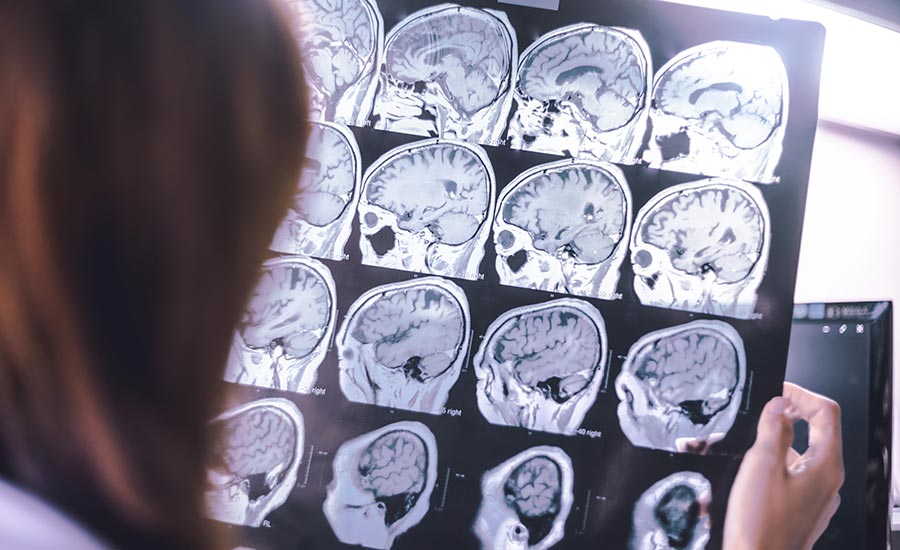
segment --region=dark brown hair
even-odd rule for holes
[[[0,466],[3,474],[61,507],[115,546],[131,548],[208,548],[216,538],[202,518],[208,420],[219,406],[222,371],[231,334],[254,281],[267,244],[288,205],[305,147],[305,92],[297,45],[274,4],[263,0],[32,0],[0,3]]]

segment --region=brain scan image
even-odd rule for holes
[[[654,484],[643,494],[635,505],[631,546],[631,550],[703,550],[709,540],[710,522],[711,488],[708,480],[698,473],[690,472],[678,472]]]
[[[387,152],[366,171],[358,211],[361,234],[359,243],[363,264],[471,280],[479,278],[479,268],[490,229],[495,197],[495,176],[488,156],[480,146],[458,141],[438,140],[425,140],[402,146]]]
[[[341,390],[350,401],[439,415],[467,357],[471,338],[469,305],[463,290],[451,282],[435,277],[428,277],[376,287],[365,293],[352,304],[337,335]]]
[[[630,349],[621,372],[614,385],[619,399],[618,414],[620,425],[627,438],[636,446],[676,452],[697,452],[722,439],[732,426],[742,402],[746,373],[746,358],[742,339],[732,327],[724,322],[702,320],[652,332],[639,339]]]
[[[310,115],[312,119],[364,127],[371,111],[378,83],[377,72],[381,63],[384,39],[384,27],[381,15],[374,0],[285,0],[293,20],[293,27],[304,52],[303,61],[309,91]]]
[[[477,402],[482,415],[491,423],[573,436],[579,427],[588,409],[593,405],[604,376],[607,350],[607,341],[604,321],[598,310],[586,302],[574,299],[565,298],[509,310],[494,321],[489,327],[474,360],[474,367],[477,380]]]
[[[396,538],[419,523],[427,513],[436,478],[438,454],[434,436],[425,425],[417,422],[398,422],[346,442],[337,451],[333,464],[333,479],[328,486],[323,509],[331,528],[342,543],[376,549],[389,549]]]
[[[285,254],[296,254],[339,261],[345,258],[345,245],[349,238],[359,196],[361,177],[361,159],[358,145],[353,135],[345,126],[329,123],[311,123],[307,155],[291,208],[275,233],[270,249]]]
[[[510,104],[509,93],[518,50],[515,31],[503,12],[449,4],[442,4],[415,12],[402,21],[388,34],[373,115],[376,128],[396,132],[469,141],[493,145],[497,144],[503,131]]]
[[[305,431],[302,414],[292,402],[281,398],[268,398],[248,403],[227,411],[214,419],[211,424],[221,435],[213,454],[213,462],[207,466],[208,484],[206,494],[207,514],[213,519],[231,524],[259,527],[268,515],[286,501],[296,483],[302,458]]]
[[[620,169],[610,164],[584,160],[568,160],[538,166],[521,174],[502,191],[494,221],[494,243],[497,254],[495,265],[502,284],[568,294],[608,299],[614,296],[619,277],[619,269],[626,256],[631,227],[631,192]]]
[[[543,550],[551,547],[563,538],[565,523],[571,509],[573,500],[573,470],[571,460],[565,452],[557,447],[540,446],[531,448],[516,455],[484,474],[481,481],[482,499],[473,528],[483,550]]]
[[[632,30],[582,23],[555,30],[539,38],[523,54],[518,68],[508,135],[511,148],[621,163],[635,163],[647,124],[647,100],[649,96],[652,71],[649,48],[640,33]]]
[[[719,41],[698,46],[681,53],[660,69],[654,83],[650,113],[652,132],[649,147],[643,155],[652,167],[703,175],[724,177],[764,183],[776,183],[775,171],[780,159],[788,106],[788,83],[785,67],[779,54],[771,47],[740,43]]]
[[[770,217],[766,203],[760,192],[752,185],[736,181],[710,179],[672,186],[654,197],[637,213],[631,239],[631,259],[634,275],[634,290],[642,304],[746,319],[753,317],[759,287],[765,275],[770,248]]]
[[[297,257],[281,257],[267,262],[263,265],[262,274],[234,338],[225,373],[225,380],[230,382],[301,393],[311,393],[317,378],[317,370],[326,355],[335,328],[336,312],[335,283],[328,269],[318,261]]]

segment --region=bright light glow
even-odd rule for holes
[[[665,0],[671,2],[773,17],[817,21],[827,29],[820,92],[820,118],[847,125],[900,135],[900,108],[894,108],[900,86],[900,71],[896,70],[894,57],[900,53],[900,33],[804,0]]]

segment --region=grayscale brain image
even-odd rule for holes
[[[390,31],[387,37],[378,93],[375,102],[373,117],[375,128],[403,133],[463,140],[492,145],[497,143],[504,126],[509,107],[509,93],[518,51],[514,30],[503,12],[449,4],[440,4],[411,14]]]
[[[261,277],[234,337],[225,372],[225,381],[301,393],[310,393],[316,382],[318,369],[325,357],[336,324],[335,283],[328,268],[318,261],[299,257],[281,257],[266,262],[263,266]]]
[[[440,414],[451,389],[456,382],[468,354],[471,324],[468,301],[463,291],[452,282],[435,277],[427,277],[378,287],[365,293],[351,305],[337,336],[341,390],[350,401],[433,414]]]
[[[619,269],[626,255],[631,226],[631,193],[622,171],[610,164],[581,160],[577,161],[561,161],[537,166],[523,173],[503,189],[494,221],[494,243],[497,256],[495,265],[501,284],[603,299],[613,298],[619,279]]]
[[[770,219],[768,207],[760,192],[752,185],[741,182],[716,179],[674,185],[653,198],[641,208],[635,219],[631,245],[631,260],[634,273],[634,288],[641,304],[746,319],[751,318],[755,311],[758,289],[766,273],[770,243]]]
[[[425,425],[417,422],[398,422],[346,442],[338,450],[333,461],[333,478],[329,485],[323,511],[334,533],[341,542],[373,549],[390,549],[396,538],[419,523],[429,510],[431,494],[434,489],[438,456],[434,435]]]
[[[539,38],[524,51],[518,70],[513,97],[513,114],[509,122],[508,138],[511,148],[630,164],[636,161],[647,122],[646,109],[652,75],[649,48],[639,32],[587,23],[581,23],[555,30]]]
[[[289,9],[302,50],[310,54],[303,57],[306,78],[310,93],[310,111],[313,119],[363,127],[369,115],[378,83],[377,72],[381,62],[384,37],[384,25],[375,0],[284,0]]]
[[[277,230],[270,246],[271,250],[285,254],[295,254],[331,260],[341,260],[345,258],[345,246],[350,236],[359,195],[362,172],[359,147],[353,135],[346,127],[331,123],[320,123],[312,122],[310,126],[307,155],[294,199],[286,217]]]
[[[477,381],[477,398],[479,410],[490,423],[572,436],[579,427],[587,411],[593,404],[604,376],[607,347],[604,321],[599,311],[587,302],[564,298],[510,310],[491,323],[473,362]]]
[[[495,197],[495,176],[487,153],[480,146],[459,141],[443,140],[425,140],[402,146],[387,152],[366,171],[358,212],[361,234],[359,243],[363,264],[471,280],[477,279],[490,229]]]
[[[573,498],[573,470],[571,460],[563,450],[556,447],[540,446],[531,448],[516,455],[483,474],[481,482],[482,493],[481,501],[473,528],[484,550],[506,549],[541,550],[552,547],[563,538],[565,523],[571,509]]]
[[[711,502],[711,489],[709,481],[700,474],[693,472],[678,472],[656,483],[643,494],[635,505],[631,550],[703,550],[708,542],[710,528],[709,509]]]
[[[208,517],[231,524],[259,527],[269,514],[285,502],[296,484],[300,464],[302,460],[305,431],[303,418],[296,405],[286,399],[268,398],[248,403],[227,411],[213,420],[214,427],[221,431],[222,437],[213,452],[213,463],[208,465],[206,502]]]
[[[643,157],[651,166],[681,172],[746,180],[761,183],[776,183],[775,170],[781,158],[788,105],[788,82],[783,62],[774,48],[744,43],[719,41],[698,46],[681,53],[660,69],[655,79],[650,114],[653,129],[649,148]]]
[[[620,425],[627,438],[635,445],[673,452],[703,452],[712,444],[721,440],[731,428],[742,402],[746,375],[746,358],[742,339],[731,326],[721,321],[694,321],[686,324],[649,333],[636,342],[631,348],[621,372],[615,382],[616,392],[619,398],[618,414]]]

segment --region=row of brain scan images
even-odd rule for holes
[[[322,509],[336,537],[343,543],[388,550],[396,538],[415,526],[427,515],[437,476],[438,446],[433,433],[422,422],[396,422],[345,442],[334,455],[333,474]],[[267,398],[243,404],[213,419],[223,436],[214,462],[208,466],[207,512],[211,518],[231,524],[259,527],[270,513],[284,504],[297,482],[304,451],[305,426],[302,413],[291,401],[280,398]],[[472,529],[484,549],[547,549],[563,539],[573,500],[574,471],[570,457],[559,447],[535,446],[517,454],[481,475],[481,501]],[[703,549],[709,537],[710,482],[698,473],[684,471],[667,477],[648,488],[634,505],[631,545],[632,550]]]
[[[538,165],[522,173],[506,186],[496,200],[496,181],[490,159],[482,147],[462,141],[435,139],[406,144],[383,154],[362,176],[359,146],[346,127],[330,123],[313,123],[310,142],[312,150],[292,208],[270,244],[273,251],[341,261],[357,214],[360,228],[359,246],[363,264],[470,280],[477,279],[491,232],[496,253],[495,268],[502,284],[607,300],[615,296],[622,264],[630,248],[635,292],[641,304],[742,318],[752,317],[769,256],[770,216],[764,197],[755,186],[738,180],[708,179],[671,186],[641,207],[633,221],[631,190],[621,170],[610,163],[572,159]]]
[[[295,17],[295,29],[305,53],[315,119],[426,136],[456,139],[561,155],[630,164],[637,162],[649,118],[653,133],[642,158],[652,166],[691,173],[773,184],[782,149],[788,102],[788,83],[783,60],[773,48],[745,43],[717,41],[690,48],[670,60],[654,75],[649,48],[639,31],[584,22],[555,30],[538,38],[519,55],[516,33],[504,12],[442,3],[410,14],[386,34],[376,0],[285,0]]]
[[[469,305],[465,292],[452,281],[436,277],[425,277],[371,288],[351,305],[336,335],[340,389],[349,401],[431,414],[440,414],[469,354],[472,336]],[[492,321],[473,359],[478,407],[484,419],[493,424],[573,436],[595,401],[606,374],[608,349],[604,319],[594,306],[583,300],[564,298],[512,309]],[[722,439],[732,426],[741,404],[747,374],[743,340],[730,325],[722,321],[700,320],[652,332],[633,343],[616,381],[619,425],[633,445],[675,452],[691,452]],[[314,260],[292,257],[269,261],[234,340],[224,378],[231,382],[300,393],[311,393],[336,328],[337,317],[334,282],[326,266]]]

